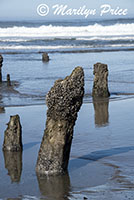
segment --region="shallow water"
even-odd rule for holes
[[[75,53],[67,54],[61,53],[49,54],[51,60],[47,63],[43,63],[41,59],[41,54],[17,54],[13,55],[5,54],[3,55],[4,59],[3,68],[2,66],[3,74],[3,80],[6,80],[6,74],[9,73],[12,81],[16,81],[18,86],[14,88],[20,93],[10,93],[5,90],[2,94],[0,101],[1,106],[21,105],[40,104],[44,103],[45,96],[49,90],[52,86],[55,80],[62,78],[70,74],[75,67],[80,66],[84,67],[85,77],[85,95],[84,102],[92,102],[91,94],[92,90],[93,80],[93,66],[96,62],[100,62],[108,64],[109,74],[109,88],[111,95],[111,99],[117,99],[128,98],[134,95],[134,83],[133,56],[133,52],[103,52],[101,53]]]
[[[24,150],[22,154],[12,155],[4,155],[2,151],[0,151],[0,161],[1,165],[0,172],[0,199],[7,199],[13,198],[24,199],[48,199],[52,200],[57,199],[66,199],[70,200],[77,199],[82,199],[86,197],[89,199],[133,199],[134,189],[134,163],[133,159],[134,147],[133,142],[134,138],[133,129],[133,123],[134,113],[132,112],[134,103],[134,99],[128,99],[121,101],[117,101],[103,102],[103,104],[98,104],[97,110],[94,110],[94,106],[92,103],[84,104],[83,105],[79,113],[78,119],[75,126],[68,173],[64,176],[45,178],[40,178],[36,176],[35,167],[37,156],[45,125],[46,115],[46,106],[36,106],[14,107],[6,108],[4,113],[0,114],[0,119],[1,123],[0,130],[0,150],[2,147],[4,133],[3,133],[6,128],[6,124],[9,120],[9,115],[19,114],[20,116],[23,129],[23,138]],[[103,110],[101,120],[98,112],[99,108]]]

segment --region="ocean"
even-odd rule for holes
[[[134,19],[118,19],[114,20],[92,21],[76,21],[72,22],[66,21],[53,22],[53,21],[46,22],[42,21],[20,22],[0,22],[0,53],[4,56],[4,61],[2,69],[3,76],[3,80],[6,80],[6,75],[10,73],[11,81],[15,82],[17,86],[16,88],[17,92],[11,93],[3,92],[0,102],[1,106],[18,105],[24,105],[43,104],[45,101],[45,96],[54,83],[55,80],[62,78],[70,74],[73,69],[78,66],[82,66],[85,73],[85,93],[84,102],[92,102],[91,93],[92,93],[93,77],[93,65],[97,62],[108,64],[109,72],[109,86],[111,95],[111,99],[130,98],[134,93],[134,78],[133,62],[134,40]],[[51,60],[47,63],[42,63],[42,52],[48,52]]]
[[[66,21],[62,22],[63,21],[55,22],[51,21],[47,22],[46,21],[16,22],[0,22],[0,52],[24,52],[30,53],[42,51],[55,52],[84,52],[82,51],[90,52],[101,51],[132,50],[134,47],[134,19],[117,19],[115,20],[91,21],[75,21],[70,22]]]

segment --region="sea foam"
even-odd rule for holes
[[[130,35],[134,35],[134,23],[122,24],[117,24],[105,26],[101,25],[96,23],[97,24],[85,26],[57,26],[47,25],[49,26],[44,25],[39,27],[24,27],[26,26],[17,27],[17,26],[5,28],[0,28],[0,37],[77,37],[82,36],[86,37],[91,36],[108,36],[113,35],[111,36]]]

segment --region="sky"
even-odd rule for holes
[[[105,4],[109,4],[111,8],[115,8],[118,7],[122,9],[128,9],[128,12],[126,16],[121,15],[121,17],[127,17],[125,18],[134,17],[134,0],[22,0],[0,0],[0,21],[3,20],[35,20],[62,19],[66,18],[70,19],[74,17],[74,16],[58,16],[53,14],[54,10],[52,7],[53,6],[57,4],[62,5],[67,5],[69,9],[70,8],[77,8],[77,9],[85,5],[88,9],[96,9],[97,11],[95,15],[94,16],[92,15],[88,16],[88,20],[90,18],[99,18],[100,16],[100,6]],[[46,4],[49,8],[49,12],[47,16],[40,16],[37,12],[37,6],[41,4]],[[118,17],[115,15],[111,15],[110,12],[102,16],[103,17],[107,18],[111,17]],[[84,18],[84,16],[75,16],[77,18]]]

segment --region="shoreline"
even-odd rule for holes
[[[51,54],[58,54],[56,53],[61,54],[70,54],[74,53],[75,54],[80,53],[84,54],[82,53],[99,53],[108,52],[106,53],[115,52],[129,52],[134,51],[134,48],[127,48],[123,47],[125,48],[120,49],[122,48],[110,49],[99,49],[101,48],[97,49],[83,49],[83,51],[80,47],[80,50],[71,50],[73,49],[69,50],[51,50],[47,49],[49,50],[44,49],[44,51],[39,51],[35,49],[35,51],[30,51],[29,53],[29,49],[25,49],[25,52],[24,50],[19,52],[14,51],[12,52],[13,51],[9,52],[6,52],[6,50],[2,51],[0,51],[0,54],[7,55],[5,54],[9,55],[24,54],[41,54],[45,52]],[[17,51],[19,51],[18,49]]]
[[[109,98],[104,98],[100,100],[95,100],[95,102],[104,102],[108,100],[110,102],[119,101],[123,101],[129,99],[127,100],[132,99],[134,98],[134,94],[133,93],[129,94],[124,94],[126,93],[122,94],[124,93],[119,94],[115,93],[117,94],[113,94],[113,97],[111,94]],[[43,102],[41,103],[37,102],[39,103],[35,103],[33,102],[34,103],[24,104],[18,104],[8,105],[0,104],[0,107],[8,108],[13,107],[22,107],[35,106],[39,106],[46,105],[45,100],[45,96],[44,99],[37,100],[39,101],[44,101],[44,104]],[[86,95],[86,99],[84,95],[83,104],[92,104],[93,102],[92,96],[90,94],[89,98],[90,97],[88,100]],[[33,99],[32,101],[35,101],[36,99],[35,100]],[[17,98],[20,99],[20,97]],[[26,97],[25,99],[27,99]]]

